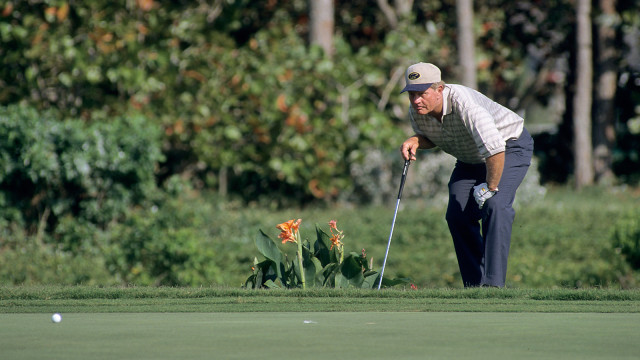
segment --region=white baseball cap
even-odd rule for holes
[[[402,93],[408,91],[419,91],[421,92],[426,90],[434,83],[441,81],[441,72],[439,68],[433,64],[420,62],[412,65],[407,68],[405,75],[406,87],[400,92]]]

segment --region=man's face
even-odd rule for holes
[[[422,92],[413,91],[409,91],[409,98],[412,106],[417,113],[421,115],[434,114],[440,112],[442,109],[442,87],[435,88],[437,89],[430,88]]]

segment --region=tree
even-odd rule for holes
[[[576,187],[579,188],[593,183],[593,176],[591,132],[592,84],[593,73],[592,60],[592,42],[590,12],[591,4],[591,0],[578,0],[576,4],[577,20],[577,49],[576,88],[573,102],[574,106],[574,115],[573,119],[574,131],[574,150],[575,182]]]
[[[477,84],[475,58],[475,44],[473,32],[473,0],[457,0],[456,3],[458,35],[457,38],[459,62],[462,72],[462,84],[472,88],[477,88]]]
[[[597,47],[596,68],[597,74],[595,94],[595,117],[593,122],[594,128],[593,135],[595,180],[601,183],[612,182],[614,175],[612,169],[612,152],[615,142],[615,117],[614,108],[617,84],[617,70],[619,55],[616,45],[616,28],[620,21],[620,18],[616,11],[616,0],[599,0],[600,15],[596,18],[597,34]]]
[[[310,0],[310,43],[313,45],[318,45],[323,48],[328,57],[332,57],[334,51],[333,44],[334,22],[334,7],[333,0]]]
[[[413,4],[413,0],[397,0],[394,2],[395,8],[390,5],[387,0],[377,0],[378,6],[385,16],[391,28],[396,29],[400,21],[399,21],[398,17],[403,18],[407,18],[411,11]]]

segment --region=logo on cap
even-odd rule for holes
[[[421,77],[420,73],[416,72],[413,72],[407,76],[408,79],[414,81],[412,80],[416,80]]]

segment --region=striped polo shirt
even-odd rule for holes
[[[443,91],[443,116],[441,121],[429,115],[423,115],[417,114],[411,105],[409,113],[414,132],[427,138],[438,147],[462,162],[472,164],[483,163],[487,157],[505,151],[506,140],[517,139],[523,131],[524,119],[512,111],[495,102],[479,92],[470,88],[460,85],[446,84]]]

